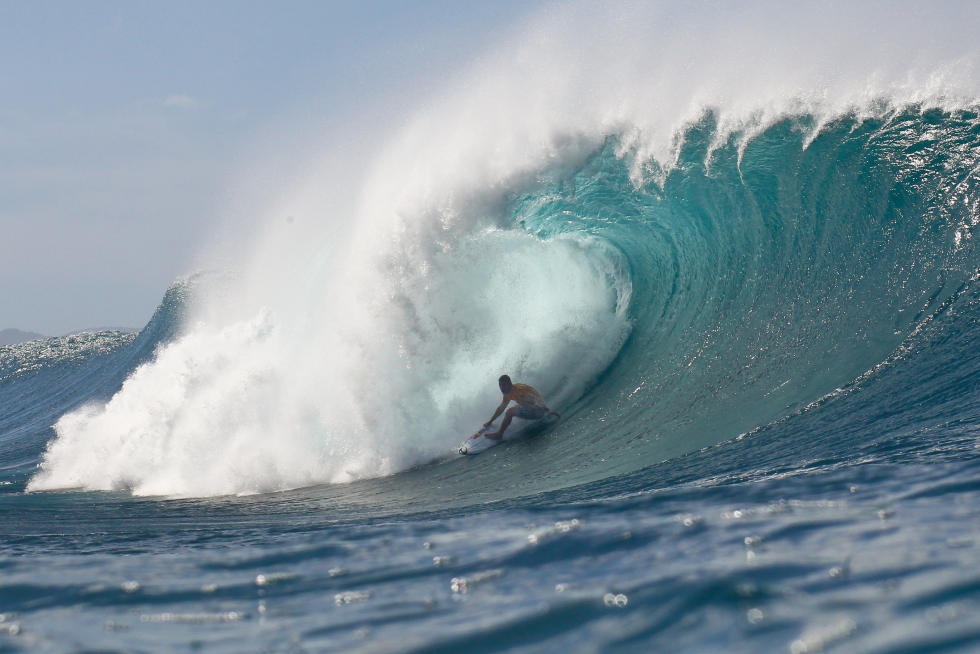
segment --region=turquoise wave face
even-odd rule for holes
[[[800,410],[871,371],[899,349],[974,279],[980,261],[972,234],[977,222],[980,127],[975,111],[948,113],[907,108],[876,118],[843,117],[817,128],[808,115],[787,118],[746,140],[740,134],[720,135],[711,115],[685,132],[676,165],[665,172],[649,166],[638,175],[630,156],[617,156],[620,140],[613,136],[574,174],[546,184],[515,201],[514,220],[545,240],[567,232],[586,233],[621,251],[628,264],[633,293],[630,308],[631,336],[602,378],[571,413],[575,420],[562,435],[575,445],[556,454],[569,482],[625,472],[750,432]],[[968,321],[947,329],[973,329]]]

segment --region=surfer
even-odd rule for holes
[[[550,410],[546,405],[540,392],[528,385],[519,383],[514,384],[509,376],[505,374],[500,377],[498,381],[503,398],[490,420],[484,424],[484,428],[488,428],[505,409],[510,402],[515,401],[517,405],[506,410],[505,417],[498,431],[482,434],[488,438],[493,439],[501,439],[514,417],[530,420],[538,420],[550,415],[560,417],[558,413]]]

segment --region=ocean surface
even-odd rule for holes
[[[980,652],[980,105],[976,101],[934,102],[885,95],[842,107],[792,102],[733,122],[724,107],[706,107],[672,132],[668,158],[648,149],[629,122],[550,139],[550,154],[513,166],[490,162],[440,196],[438,182],[412,171],[388,195],[366,194],[357,219],[318,231],[298,220],[274,225],[241,270],[197,273],[175,282],[140,333],[97,332],[0,347],[0,652],[342,652]],[[495,379],[504,373],[540,389],[562,420],[542,430],[513,429],[509,441],[477,457],[459,457],[455,447],[489,417],[500,398]],[[374,171],[388,183],[395,156]]]

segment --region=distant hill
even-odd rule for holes
[[[0,346],[9,345],[37,339],[47,338],[45,335],[37,333],[24,331],[16,329],[9,328],[0,330]]]
[[[75,334],[88,333],[93,333],[109,331],[128,333],[134,333],[140,331],[139,329],[131,327],[105,326],[95,327],[72,331],[62,336],[70,336]]]

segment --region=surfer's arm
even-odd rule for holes
[[[510,398],[505,396],[501,404],[498,406],[490,420],[485,423],[483,427],[489,427],[505,409],[510,402]]]

